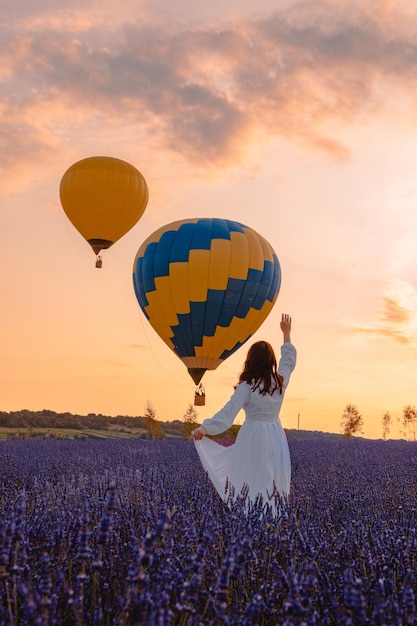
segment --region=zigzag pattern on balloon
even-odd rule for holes
[[[249,227],[230,220],[214,218],[180,220],[159,229],[142,244],[135,258],[133,273],[134,288],[140,306],[154,329],[165,342],[183,361],[188,368],[214,369],[250,338],[271,311],[279,291],[281,279],[281,272],[277,257],[269,243]]]

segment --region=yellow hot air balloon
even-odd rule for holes
[[[74,226],[91,246],[96,255],[102,250],[110,247],[131,229],[141,217],[147,205],[149,196],[148,188],[144,177],[134,166],[118,158],[102,156],[94,156],[75,162],[63,175],[60,185],[60,200],[65,213]],[[101,257],[97,255],[96,267],[101,267]]]
[[[226,219],[212,218],[196,218],[177,221],[160,228],[143,242],[138,251],[133,265],[133,286],[139,305],[151,325],[173,352],[182,360],[194,382],[198,385],[206,371],[215,369],[249,339],[268,316],[278,296],[281,280],[281,268],[277,257],[271,245],[253,229],[238,222]]]

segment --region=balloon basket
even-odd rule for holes
[[[204,406],[205,404],[205,392],[204,387],[200,384],[197,388],[195,392],[194,403],[195,406]]]
[[[95,267],[97,268],[101,268],[102,266],[102,259],[99,255],[96,259]]]

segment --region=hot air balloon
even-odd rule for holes
[[[83,159],[73,164],[63,175],[60,185],[60,197],[62,206],[68,218],[90,245],[97,256],[96,267],[101,267],[100,251],[110,247],[133,227],[142,215],[148,203],[149,194],[146,182],[142,174],[132,165],[115,157],[96,156]]]
[[[198,385],[206,371],[215,369],[249,339],[269,314],[277,298],[281,281],[280,263],[270,244],[260,235],[249,227],[235,221],[216,218],[197,218],[176,221],[160,228],[146,239],[140,247],[134,260],[133,273],[134,290],[141,309],[152,326],[161,338],[184,363],[194,383]]]

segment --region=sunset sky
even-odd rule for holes
[[[140,311],[132,286],[132,265],[139,246],[156,228],[178,219],[204,216],[228,218],[249,225],[271,242],[282,267],[282,286],[275,308],[253,339],[267,339],[279,350],[282,336],[279,326],[282,311],[291,313],[298,361],[281,414],[284,427],[340,432],[340,418],[347,403],[355,404],[363,416],[365,437],[382,437],[382,415],[388,410],[392,416],[391,437],[397,438],[404,405],[417,405],[417,5],[406,0],[301,2],[285,0],[147,0],[19,0],[0,3],[0,174],[1,343],[0,360],[0,411],[51,409],[58,412],[141,415],[150,401],[161,420],[181,419],[194,398],[194,385],[183,364],[157,336]],[[103,269],[96,270],[94,253],[65,216],[59,200],[59,181],[71,163],[95,154],[118,157],[138,167],[149,185],[150,201],[142,218],[125,237],[103,254]],[[211,415],[229,398],[250,342],[214,371],[205,374],[206,406],[197,409],[199,421]]]

